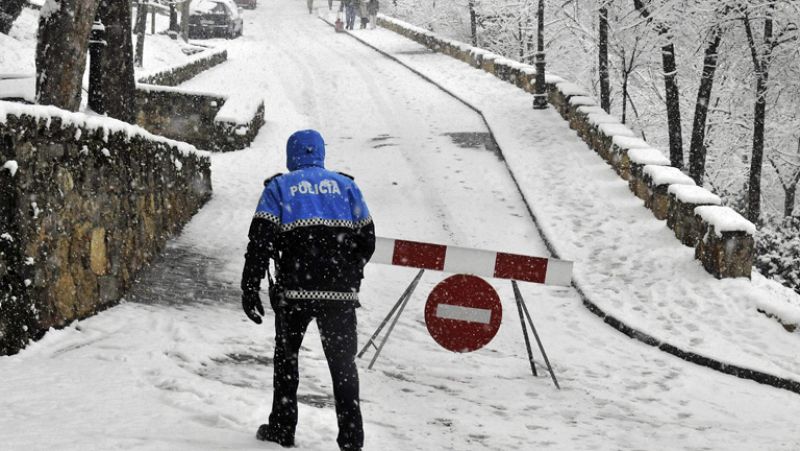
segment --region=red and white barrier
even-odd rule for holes
[[[370,262],[463,274],[469,274],[494,278],[510,279],[550,285],[570,286],[573,262],[569,261],[475,249],[379,237],[376,241],[376,250]]]

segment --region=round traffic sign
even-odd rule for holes
[[[470,352],[481,348],[490,342],[499,329],[502,317],[502,309],[499,296],[490,284],[476,276],[459,274],[448,277],[437,285],[429,295],[425,309],[426,326],[434,340],[443,347],[454,352]]]

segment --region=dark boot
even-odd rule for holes
[[[283,435],[276,431],[270,429],[269,424],[263,424],[259,426],[257,431],[256,438],[261,441],[273,442],[287,448],[294,447],[294,437]]]

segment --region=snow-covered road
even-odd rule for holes
[[[47,336],[18,355],[0,358],[0,449],[154,449],[163,450],[278,449],[254,440],[255,428],[266,419],[271,401],[272,324],[254,326],[241,312],[237,290],[249,222],[264,178],[282,169],[285,140],[296,128],[319,128],[328,144],[328,167],[353,174],[365,192],[380,235],[541,255],[547,254],[503,161],[484,145],[470,146],[464,142],[485,140],[486,129],[479,116],[448,95],[350,37],[336,33],[296,0],[270,0],[245,13],[245,37],[228,42],[229,62],[198,77],[183,87],[236,95],[265,97],[267,123],[249,150],[213,156],[214,197],[141,280],[128,302]],[[800,448],[800,396],[697,367],[622,336],[586,310],[575,290],[527,284],[520,285],[563,390],[557,391],[543,368],[532,378],[509,283],[492,280],[504,303],[504,323],[490,345],[472,354],[454,354],[440,348],[426,333],[422,311],[426,295],[445,275],[428,272],[372,371],[360,366],[367,450],[656,449],[794,450]],[[329,377],[315,325],[310,328],[301,355],[299,450],[334,450],[336,430]],[[417,271],[369,264],[363,287],[358,331],[363,344]],[[355,34],[386,33],[358,29]]]

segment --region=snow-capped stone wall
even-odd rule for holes
[[[754,240],[753,235],[756,230],[754,225],[729,207],[709,205],[696,207],[694,211],[698,221],[701,225],[700,238],[695,249],[695,258],[700,260],[706,270],[718,278],[735,277],[750,277],[754,255]]]
[[[674,186],[686,185],[691,186],[695,186],[696,184],[693,179],[676,168],[670,166],[656,165],[647,165],[642,170],[644,181],[647,187],[648,196],[645,200],[645,206],[649,208],[657,219],[663,220],[667,219],[669,203],[668,189]]]
[[[721,199],[716,195],[701,187],[688,185],[670,185],[668,189],[669,202],[668,202],[667,225],[684,245],[695,247],[701,237],[701,232],[703,225],[702,219],[694,214],[696,206],[721,205]]]
[[[201,149],[212,150],[216,137],[216,131],[214,119],[225,102],[224,96],[207,93],[191,92],[174,88],[143,84],[138,84],[136,92],[136,124],[155,134],[172,139],[189,143]]]
[[[129,287],[138,270],[148,263],[164,245],[168,237],[177,232],[211,195],[210,156],[187,144],[153,135],[138,127],[108,118],[68,112],[55,108],[0,101],[0,186],[0,354],[13,353],[46,330],[92,314],[118,301]]]
[[[678,175],[679,169],[669,168],[670,162],[660,151],[651,147],[617,119],[603,111],[595,100],[581,87],[558,76],[546,74],[545,81],[549,104],[567,121],[585,143],[612,166],[621,177],[628,181],[631,191],[643,200],[658,219],[668,219],[672,207],[675,217],[668,225],[681,227],[681,232],[675,231],[682,243],[689,245],[697,245],[695,254],[709,272],[718,277],[749,277],[754,257],[753,240],[754,226],[740,216],[734,220],[726,213],[730,228],[721,233],[712,220],[716,215],[696,215],[687,211],[691,207],[715,205],[711,203],[687,204],[671,206],[669,190],[674,185],[686,185],[688,177]],[[387,16],[379,15],[377,24],[419,43],[434,51],[448,55],[489,73],[530,93],[535,93],[535,67],[517,62],[470,45],[440,37],[429,31]],[[682,217],[687,214],[691,219]]]
[[[167,86],[176,86],[184,82],[189,80],[200,73],[217,65],[227,61],[227,50],[210,49],[195,55],[186,63],[163,69],[153,73],[140,76],[137,83]]]
[[[172,139],[187,142],[198,148],[213,151],[229,151],[242,149],[248,147],[264,123],[264,102],[257,96],[248,98],[232,97],[217,94],[191,91],[173,87],[139,84],[136,91],[136,101],[137,111],[136,124],[151,132]]]

